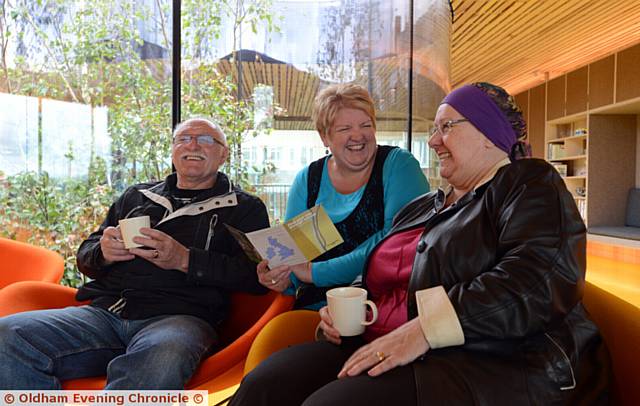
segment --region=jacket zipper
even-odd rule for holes
[[[558,348],[567,362],[570,371],[572,382],[573,383],[569,386],[562,386],[561,385],[560,390],[564,391],[565,390],[571,390],[575,388],[576,386],[576,382],[573,369],[569,358],[566,353],[563,349],[548,333],[544,333],[547,338]]]
[[[135,211],[139,209],[144,208],[144,205],[139,205],[132,208],[132,209],[128,211],[124,217],[124,219],[128,219],[131,214]]]
[[[214,229],[217,223],[218,219],[218,214],[213,214],[210,221],[209,226],[209,230],[207,236],[206,244],[205,246],[205,250],[208,251],[210,246],[211,240],[215,234],[215,233]]]
[[[120,296],[119,300],[109,307],[107,310],[112,313],[117,314],[119,315],[125,306],[126,304],[126,298]]]
[[[121,291],[121,295],[119,299],[107,309],[108,311],[113,313],[119,315],[127,304],[127,300],[125,296],[125,293],[132,290],[133,289],[125,289]]]

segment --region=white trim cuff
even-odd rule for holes
[[[465,344],[464,336],[462,328],[454,308],[442,286],[435,287],[422,290],[416,292],[416,296],[417,306],[420,324],[425,337],[429,344],[430,348],[434,349]]]

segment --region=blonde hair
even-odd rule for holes
[[[343,108],[351,108],[360,110],[366,113],[372,121],[374,130],[376,127],[376,119],[374,102],[369,93],[364,87],[354,84],[333,84],[324,89],[316,96],[312,114],[312,120],[318,132],[322,135],[328,135],[330,128],[334,121],[338,111]]]

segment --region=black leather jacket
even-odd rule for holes
[[[521,399],[508,398],[505,404],[534,404],[573,403],[591,396],[590,392],[603,390],[608,380],[606,351],[602,370],[593,363],[602,344],[597,328],[587,316],[581,302],[585,280],[586,254],[586,230],[572,197],[558,173],[544,160],[524,159],[500,168],[492,180],[465,195],[450,207],[444,208],[445,195],[442,190],[423,195],[405,206],[396,216],[390,235],[417,226],[423,226],[425,230],[418,245],[408,290],[408,318],[417,317],[415,291],[440,285],[444,287],[459,319],[465,339],[465,345],[436,350],[431,353],[458,351],[468,363],[460,367],[460,378],[479,376],[470,386],[478,385],[495,389],[495,395],[505,382],[494,382],[492,374],[480,372],[508,366],[525,377],[526,386]],[[423,367],[429,360],[429,353],[414,363],[419,400],[430,398],[421,396],[420,384]],[[498,395],[485,399],[479,393],[475,404],[502,404]],[[487,364],[486,357],[480,363],[474,355],[489,354],[492,365]]]
[[[268,291],[258,283],[255,263],[251,262],[225,227],[226,223],[246,233],[270,226],[265,205],[260,199],[233,186],[224,174],[219,173],[215,185],[197,195],[191,203],[176,210],[176,204],[172,199],[177,179],[174,173],[161,182],[135,185],[127,189],[119,199],[110,207],[107,217],[96,232],[92,233],[82,244],[78,250],[77,261],[80,271],[94,280],[89,282],[79,289],[77,296],[78,300],[92,300],[92,304],[104,308],[109,308],[124,298],[114,309],[119,309],[123,318],[138,319],[167,314],[187,314],[202,318],[215,326],[227,316],[229,304],[229,291],[243,291],[254,293],[264,293]],[[149,214],[152,227],[169,235],[186,247],[190,249],[189,268],[186,274],[177,270],[164,270],[141,258],[105,266],[99,241],[105,228],[118,225],[118,219]]]

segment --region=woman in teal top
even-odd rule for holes
[[[371,250],[390,228],[394,216],[399,209],[416,197],[429,191],[429,185],[417,161],[408,151],[395,147],[377,145],[375,135],[375,110],[373,101],[365,88],[351,84],[340,84],[327,87],[316,97],[313,114],[313,119],[324,145],[332,153],[312,163],[297,174],[289,193],[286,215],[287,220],[318,204],[322,205],[342,236],[345,242],[309,263],[292,266],[279,266],[269,271],[266,260],[257,266],[260,283],[274,290],[296,295],[296,307],[317,309],[324,303],[326,289],[350,284],[360,277],[367,257]]]

